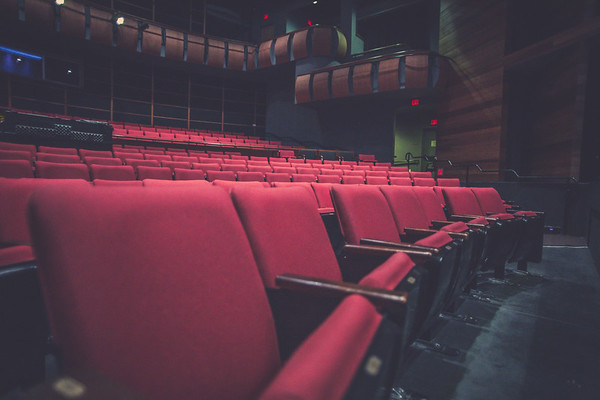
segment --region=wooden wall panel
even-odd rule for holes
[[[254,70],[258,67],[256,65],[257,59],[257,51],[258,51],[257,47],[253,46],[247,46],[247,55],[246,70],[249,71]]]
[[[316,101],[322,100],[326,100],[330,98],[329,91],[329,76],[330,74],[328,70],[327,72],[323,72],[314,74],[313,79],[312,87],[313,91],[313,100]]]
[[[228,47],[228,59],[227,68],[240,71],[243,70],[244,62],[244,52],[245,46],[241,44],[229,42]]]
[[[396,90],[400,89],[399,70],[400,58],[394,58],[392,59],[384,60],[379,63],[379,70],[378,74],[379,86],[379,91],[383,91]]]
[[[333,69],[331,81],[332,91],[332,97],[335,98],[346,97],[350,96],[349,80],[348,76],[350,71],[350,67],[347,67],[334,70]]]
[[[210,38],[212,39],[207,39],[208,47],[208,52],[206,61],[207,65],[212,66],[218,68],[224,68],[225,58],[225,45],[224,41],[219,40]]]
[[[161,56],[162,38],[162,30],[160,26],[151,25],[143,31],[142,42],[142,53],[153,56]]]
[[[113,23],[111,22],[112,14],[106,11],[90,8],[90,39],[95,42],[110,46],[113,44]]]
[[[366,63],[364,64],[359,64],[354,66],[352,79],[353,85],[353,94],[355,95],[372,94],[371,73],[372,63]]]
[[[290,55],[288,51],[288,42],[290,39],[290,35],[286,35],[277,38],[275,44],[275,54],[276,64],[280,64],[285,63],[290,61]]]
[[[303,103],[307,103],[311,101],[310,94],[310,74],[304,74],[306,75],[301,75],[296,78],[295,88],[296,102],[297,104]]]
[[[292,45],[292,50],[293,56],[295,60],[304,58],[308,57],[308,49],[307,44],[308,30],[305,30],[294,33]]]
[[[527,117],[529,122],[520,133],[527,136],[525,153],[529,155],[524,164],[526,174],[537,175],[579,176],[579,171],[581,159],[581,138],[583,126],[583,110],[577,107],[578,93],[585,88],[585,74],[579,67],[582,49],[578,47],[574,47],[556,54],[544,68],[531,76],[530,80],[534,82],[530,100],[527,105]]]
[[[438,159],[448,159],[455,163],[467,163],[476,162],[488,169],[497,169],[503,167],[504,154],[503,145],[503,90],[503,62],[506,33],[506,2],[502,0],[442,0],[440,14],[440,53],[453,59],[448,72],[447,88],[443,93],[438,109],[438,120],[437,155]],[[445,172],[446,176],[464,178],[464,169],[447,168]],[[472,175],[472,180],[498,180],[498,174]]]
[[[428,55],[410,55],[405,57],[405,88],[427,88],[428,84]]]
[[[268,67],[272,65],[271,58],[271,51],[272,39],[267,41],[263,42],[259,45],[258,56],[258,67],[263,68]]]
[[[192,35],[188,35],[188,44],[187,61],[192,63],[199,64],[203,64],[205,56],[205,38],[203,37]]]
[[[184,46],[184,36],[182,32],[170,29],[166,29],[165,56],[167,58],[180,61],[183,60]]]
[[[125,50],[134,52],[137,51],[138,39],[138,32],[137,21],[127,17],[125,17],[124,24],[118,26],[118,32],[117,47]]]
[[[85,9],[83,4],[71,1],[61,7],[60,14],[60,29],[61,33],[80,38],[85,38]]]
[[[332,32],[331,28],[314,27],[312,31],[312,55],[316,57],[322,56],[323,57],[327,57],[331,56],[332,42]]]
[[[25,21],[29,24],[33,24],[39,27],[54,30],[54,20],[55,16],[54,9],[55,5],[54,2],[50,2],[43,0],[29,0],[25,2]]]

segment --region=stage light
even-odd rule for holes
[[[124,17],[119,13],[115,13],[112,17],[112,21],[117,25],[123,25],[125,21]]]
[[[318,1],[316,0],[314,2],[313,0],[313,5],[319,4],[318,3]]]
[[[17,63],[19,63],[23,61],[21,57],[17,57],[16,60]]]
[[[55,1],[56,5],[60,6],[65,4],[63,3],[66,1],[62,0],[57,0]]]

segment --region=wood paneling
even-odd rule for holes
[[[111,21],[112,15],[111,13],[93,8],[90,8],[90,39],[95,42],[110,46],[113,44],[113,25]]]
[[[225,45],[224,41],[219,40],[211,38],[212,39],[207,39],[208,45],[207,65],[219,68],[224,68],[225,58]]]
[[[307,103],[311,101],[310,94],[310,74],[304,74],[306,75],[301,75],[296,78],[295,87],[296,103],[300,104],[301,103]]]
[[[454,164],[477,162],[483,167],[489,169],[501,168],[503,132],[503,65],[506,31],[506,5],[504,0],[442,0],[440,18],[440,53],[452,59],[448,73],[447,87],[444,92],[438,108],[438,122],[437,155],[438,159],[450,159]],[[464,178],[465,170],[456,168],[447,168],[444,175]],[[497,180],[498,174],[487,174],[471,177],[478,180]],[[408,66],[407,68],[407,88],[408,86]]]
[[[329,78],[330,72],[328,71],[314,74],[313,79],[312,87],[313,91],[313,100],[316,101],[322,100],[326,100],[330,98],[329,91]]]
[[[365,64],[359,64],[354,66],[352,79],[353,85],[353,94],[355,95],[372,94],[371,71],[372,65],[370,62]]]
[[[333,70],[332,75],[332,97],[335,98],[346,97],[350,96],[349,82],[348,75],[350,70],[349,67]]]
[[[290,56],[288,50],[288,42],[290,39],[290,35],[286,35],[277,38],[275,44],[275,55],[276,63],[279,64],[285,63],[290,61]]]
[[[392,59],[384,60],[379,63],[379,70],[378,74],[379,84],[379,91],[383,91],[396,90],[400,89],[399,68],[400,58],[394,58]]]
[[[405,57],[405,88],[427,88],[428,84],[428,55],[411,55]]]
[[[239,70],[239,71],[243,70],[244,62],[244,45],[235,43],[229,42],[228,47],[228,56],[227,67],[228,69]]]
[[[63,33],[80,38],[85,38],[85,10],[83,4],[73,2],[69,2],[68,5],[63,5],[60,14],[60,31]]]
[[[332,29],[328,28],[314,27],[312,31],[312,55],[316,57],[322,56],[323,57],[327,57],[331,56],[332,42]]]
[[[170,29],[166,29],[165,56],[167,58],[175,60],[183,60],[184,46],[184,36],[182,32],[177,31]]]
[[[161,27],[155,25],[151,25],[143,31],[142,44],[142,52],[149,55],[154,56],[161,56],[162,38],[162,31]]]
[[[137,21],[127,17],[125,17],[125,21],[123,25],[118,26],[118,32],[117,47],[129,51],[137,52],[138,38],[138,34]]]
[[[203,37],[192,35],[188,35],[188,46],[187,61],[193,63],[200,64],[204,64],[205,52],[205,38]]]
[[[293,56],[295,60],[304,58],[308,57],[307,38],[308,34],[308,30],[302,30],[304,31],[295,32],[293,38],[292,46],[292,50]]]
[[[263,42],[259,45],[258,56],[258,64],[259,68],[264,68],[272,65],[271,60],[271,50],[272,40],[268,40],[268,41]]]

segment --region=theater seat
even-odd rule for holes
[[[133,167],[129,165],[113,166],[102,165],[96,164],[91,164],[90,169],[92,179],[96,180],[98,179],[102,180],[123,181],[132,181],[136,180],[136,176]]]
[[[138,166],[137,169],[137,178],[140,180],[151,179],[172,180],[173,178],[171,169],[167,167],[154,167]]]
[[[284,364],[280,361],[275,323],[245,232],[226,193],[210,185],[194,188],[171,187],[142,190],[131,188],[79,190],[42,190],[33,196],[30,218],[34,231],[34,245],[40,256],[41,280],[48,306],[53,335],[66,367],[83,366],[115,380],[148,397],[158,399],[204,398],[209,399],[276,399],[337,400],[359,389],[371,399],[387,376],[391,342],[377,342],[385,350],[377,352],[372,344],[381,329],[391,329],[389,320],[381,316],[367,300],[357,295],[345,299]],[[363,370],[368,361],[382,364],[375,376],[368,377]],[[97,217],[105,223],[98,226]],[[153,362],[140,362],[148,357]]]
[[[7,178],[34,178],[33,172],[31,160],[8,160],[0,159],[0,177]]]
[[[82,179],[90,182],[90,174],[88,166],[86,164],[78,163],[79,164],[71,163],[59,163],[39,161],[36,164],[36,174],[38,178],[59,179]]]
[[[379,187],[364,185],[335,185],[330,189],[336,214],[339,220],[343,237],[350,245],[370,244],[410,249],[422,249],[434,252],[439,259],[426,262],[424,266],[428,271],[431,279],[426,304],[422,310],[419,325],[422,329],[426,329],[434,323],[437,316],[441,310],[448,306],[446,302],[453,287],[458,270],[464,267],[459,263],[460,243],[452,239],[447,232],[438,232],[430,233],[412,243],[403,242],[394,220],[393,214],[384,196]]]
[[[308,279],[314,278],[335,284],[342,281],[342,272],[338,264],[324,225],[315,205],[315,197],[304,187],[293,186],[266,190],[254,190],[242,187],[234,187],[230,193],[249,239],[262,279],[275,309],[279,311],[288,300],[288,296],[294,297],[293,293],[286,292],[288,288],[282,280],[291,275]],[[409,277],[416,279],[415,265],[405,253],[398,252],[378,267],[373,274],[369,273],[358,283],[360,287],[365,279],[378,288],[393,290],[401,286],[403,290],[410,288]],[[278,317],[284,331],[292,330],[297,335],[296,340],[301,339],[304,326],[296,324],[295,317],[283,312]],[[303,320],[309,327],[311,318],[328,313],[326,300],[319,298],[316,302],[319,307],[304,311]],[[284,346],[283,354],[287,354],[294,346],[293,341]],[[402,321],[409,324],[412,328],[412,321]],[[305,307],[310,307],[309,300]]]

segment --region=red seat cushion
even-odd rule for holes
[[[444,226],[439,230],[449,232],[454,232],[458,233],[467,231],[469,228],[467,224],[461,221],[459,221]]]
[[[363,278],[361,279],[360,284],[363,285],[390,290],[394,290],[398,285],[402,281],[415,265],[408,255],[401,253],[396,253],[378,267]]]
[[[451,242],[452,242],[452,238],[445,232],[439,231],[414,243],[417,245],[426,246],[428,247],[439,248]]]

